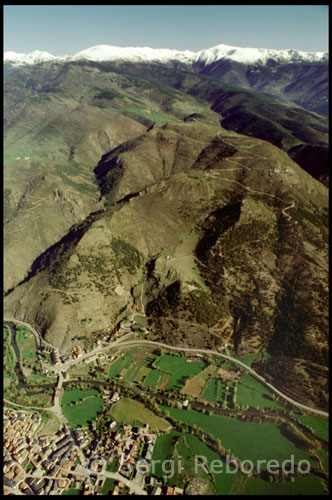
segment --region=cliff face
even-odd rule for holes
[[[77,106],[73,116],[85,117],[83,139],[64,152],[58,163],[51,159],[52,151],[46,147],[47,163],[37,158],[31,166],[7,161],[8,189],[5,254],[9,282],[5,299],[5,314],[36,323],[48,341],[65,351],[70,349],[75,336],[89,341],[114,329],[130,309],[145,313],[155,338],[174,344],[219,349],[230,337],[238,356],[265,351],[271,358],[258,361],[257,370],[267,374],[275,384],[294,391],[301,377],[301,396],[320,408],[327,406],[327,217],[328,199],[327,188],[304,171],[287,154],[268,142],[220,128],[218,115],[205,104],[165,85],[161,87],[113,73],[112,94],[96,88],[100,73],[95,68],[87,77],[90,85],[68,87],[67,73],[56,80],[60,86],[51,99],[82,99],[86,104]],[[111,146],[95,121],[97,109],[100,116],[112,118],[113,142]],[[46,135],[50,141],[53,133],[60,142],[69,139],[55,118]],[[13,168],[23,172],[25,177],[16,180]],[[7,154],[17,154],[11,142]],[[128,140],[123,139],[128,124]],[[78,158],[89,158],[82,165]]]

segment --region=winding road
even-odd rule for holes
[[[220,357],[228,360],[244,368],[252,375],[260,381],[271,390],[287,401],[300,408],[306,411],[308,411],[324,417],[328,417],[330,413],[318,410],[302,404],[289,397],[276,388],[249,366],[239,360],[227,355],[212,350],[191,348],[170,346],[170,345],[154,341],[143,340],[124,341],[114,347],[148,345],[156,346],[180,352],[186,352],[210,355]]]
[[[70,359],[60,367],[53,367],[59,373],[59,377],[57,389],[55,392],[54,405],[50,408],[43,408],[52,411],[59,417],[61,410],[58,394],[62,386],[62,376],[61,371],[64,371],[75,364],[79,363],[93,354],[100,352],[105,352],[114,348],[131,347],[143,345],[150,345],[180,352],[196,353],[210,355],[220,357],[240,366],[246,370],[257,379],[272,391],[285,400],[303,410],[313,413],[322,417],[328,417],[330,413],[313,408],[298,402],[283,393],[250,367],[241,361],[228,355],[216,351],[205,349],[200,349],[185,347],[177,347],[155,341],[143,340],[124,340],[124,338],[111,342],[107,345],[100,344],[95,349],[84,355],[76,359]],[[4,318],[4,321],[9,321],[22,324],[31,330],[34,334],[38,336],[40,342],[45,342],[42,338],[32,326],[22,321],[11,318]]]

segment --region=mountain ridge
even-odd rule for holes
[[[240,357],[267,349],[277,364],[262,365],[259,369],[274,381],[278,380],[280,362],[286,368],[281,385],[301,392],[311,406],[327,408],[328,297],[327,282],[327,223],[328,189],[306,173],[281,148],[274,145],[280,132],[284,148],[295,147],[291,154],[307,156],[311,141],[316,141],[312,156],[325,154],[325,118],[279,102],[251,91],[237,89],[180,64],[137,64],[121,61],[100,63],[84,60],[61,64],[50,62],[16,69],[5,81],[5,225],[5,309],[7,315],[36,325],[46,339],[64,353],[70,351],[77,339],[85,346],[116,330],[130,310],[145,314],[152,337],[172,345],[220,349],[234,329],[234,352]],[[238,111],[245,123],[235,120]],[[271,125],[267,137],[266,122]]]
[[[328,61],[328,52],[308,52],[291,49],[271,49],[229,46],[230,45],[220,44],[213,47],[195,52],[189,50],[163,49],[156,49],[148,47],[120,47],[109,45],[99,45],[93,46],[68,56],[55,56],[45,51],[36,50],[28,54],[11,51],[4,52],[4,61],[13,63],[18,66],[28,64],[37,64],[43,61],[49,61],[51,60],[61,62],[84,59],[99,61],[108,61],[120,59],[136,61],[154,61],[167,62],[173,60],[190,64],[201,63],[208,65],[222,59],[227,59],[247,64],[251,64],[258,63],[265,64],[271,59],[281,62],[324,62]]]

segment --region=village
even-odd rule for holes
[[[51,402],[42,407],[26,398],[24,402],[5,400],[4,421],[4,494],[43,495],[106,495],[176,495],[199,491],[203,484],[212,491],[214,487],[208,474],[200,483],[192,474],[182,479],[169,480],[161,470],[154,471],[155,462],[178,456],[178,450],[191,445],[192,434],[206,444],[214,446],[214,434],[220,432],[219,428],[201,432],[196,427],[204,428],[205,421],[212,413],[230,427],[234,422],[257,423],[262,409],[266,420],[277,431],[277,420],[290,416],[290,410],[282,407],[273,394],[232,363],[229,356],[220,354],[224,359],[214,360],[201,352],[169,353],[156,342],[135,339],[129,340],[130,332],[120,327],[116,332],[112,351],[105,344],[109,339],[96,339],[90,349],[76,337],[71,353],[64,354],[43,341],[38,345],[34,341],[34,335],[22,326],[10,337],[10,327],[6,326],[4,337],[6,342],[15,341],[20,350],[18,358],[25,370],[25,358],[34,354],[34,363],[40,363],[40,376],[53,374],[54,394]],[[172,442],[168,435],[180,435],[182,440]],[[232,346],[232,333],[227,335],[226,346]],[[197,419],[195,426],[186,424],[185,419]],[[56,428],[48,426],[49,419],[59,422]],[[226,448],[218,446],[215,451],[223,453]],[[177,421],[177,411],[181,416],[183,423]]]
[[[123,424],[121,431],[115,430],[116,422],[111,423],[108,433],[90,443],[90,441],[81,430],[72,431],[65,425],[54,435],[35,436],[40,423],[40,418],[37,414],[24,411],[17,411],[4,408],[4,494],[45,495],[57,495],[72,489],[78,489],[85,495],[102,494],[103,484],[111,478],[110,487],[112,487],[111,494],[116,495],[130,493],[146,493],[154,495],[165,495],[183,494],[183,489],[175,487],[165,487],[157,478],[147,476],[157,434],[149,432],[149,426],[140,427]],[[86,460],[85,468],[81,463],[78,452],[75,448],[77,444],[84,450]]]

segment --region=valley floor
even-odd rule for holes
[[[282,396],[249,367],[255,357],[249,356],[241,361],[231,355],[205,350],[178,348],[147,340],[148,331],[143,336],[128,329],[114,339],[103,339],[89,351],[76,348],[71,356],[60,356],[52,346],[46,344],[33,327],[14,320],[7,320],[4,327],[5,380],[4,439],[4,494],[126,494],[327,494],[328,470],[328,415],[296,404],[289,398]],[[282,465],[287,461],[291,465],[289,470]]]

